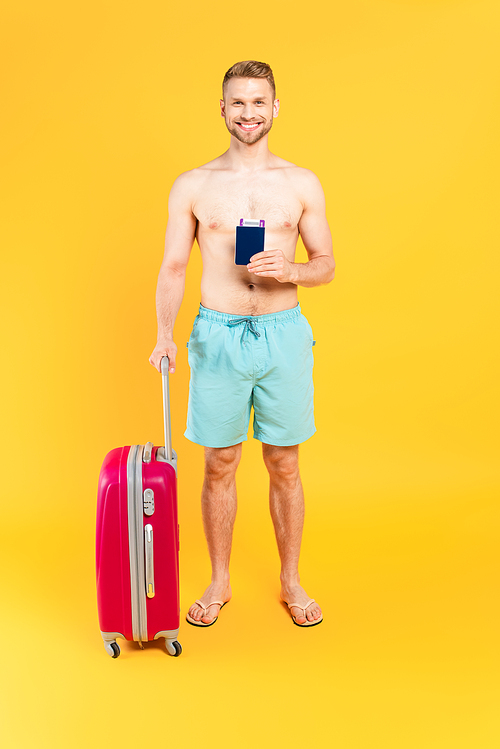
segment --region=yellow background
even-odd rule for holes
[[[403,1],[244,4],[141,2],[19,2],[7,6],[2,24],[2,310],[2,537],[1,541],[2,733],[4,747],[172,746],[335,746],[341,749],[497,748],[500,737],[498,717],[498,351],[499,52],[499,2]],[[161,382],[147,360],[156,340],[155,285],[161,259],[169,189],[177,174],[213,158],[227,148],[228,137],[217,107],[223,73],[235,61],[252,57],[271,62],[282,107],[269,139],[272,151],[318,173],[325,189],[338,271],[332,286],[300,291],[300,302],[314,329],[317,434],[300,449],[307,510],[301,569],[304,586],[324,607],[325,623],[307,632],[294,627],[279,602],[278,559],[267,508],[267,486],[258,442],[246,442],[238,478],[239,502],[232,566],[234,597],[216,625],[207,631],[181,626],[182,657],[173,660],[156,644],[142,652],[129,643],[115,662],[105,654],[99,634],[94,585],[94,520],[97,477],[105,453],[116,446],[150,440],[162,445]],[[196,245],[189,266],[186,294],[176,326],[179,367],[171,381],[174,446],[179,454],[182,614],[208,583],[209,571],[199,509],[203,451],[183,438],[188,382],[186,343],[199,300],[200,259]]]

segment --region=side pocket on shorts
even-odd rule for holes
[[[195,333],[199,320],[199,315],[197,315],[193,324],[193,326],[188,343],[187,341],[186,346],[188,349],[188,361],[189,363],[190,355],[192,352],[193,345],[195,342]]]
[[[199,321],[199,315],[197,315],[194,321],[192,330],[190,336],[190,337],[186,345],[189,349],[189,346],[192,342],[195,331]]]
[[[314,339],[313,334],[312,328],[306,317],[302,314],[301,313],[302,320],[307,330],[307,346],[312,348],[316,344],[316,340]]]

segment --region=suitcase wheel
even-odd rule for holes
[[[165,642],[167,652],[174,657],[178,657],[182,652],[182,648],[180,644],[177,640],[171,641],[166,639]]]
[[[120,648],[116,641],[111,641],[113,642],[105,642],[104,645],[106,652],[113,658],[118,658],[120,654]]]

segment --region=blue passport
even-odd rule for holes
[[[239,224],[236,228],[235,264],[240,265],[248,265],[252,256],[264,250],[265,234],[265,220],[241,219]]]

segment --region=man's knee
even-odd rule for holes
[[[298,445],[282,447],[263,444],[263,455],[265,464],[270,474],[282,480],[294,480],[299,476],[298,453]]]
[[[241,457],[241,442],[240,444],[223,448],[205,448],[205,478],[211,481],[215,481],[234,476]]]

